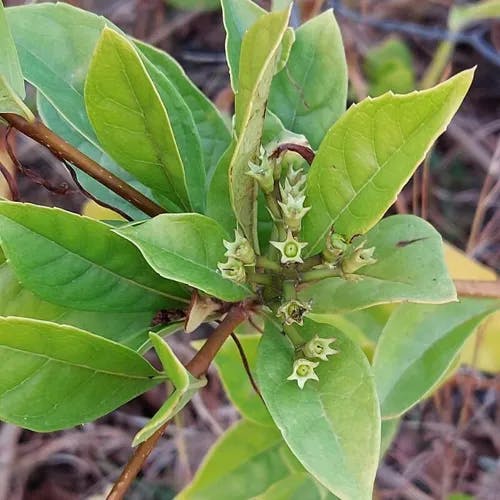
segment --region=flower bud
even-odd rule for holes
[[[258,183],[264,193],[271,193],[274,188],[274,168],[275,160],[269,160],[265,149],[261,147],[260,156],[260,165],[257,164],[250,161],[248,164],[249,170],[246,174],[254,178]]]
[[[218,267],[223,277],[232,281],[239,283],[246,283],[246,273],[244,265],[241,261],[231,257],[229,257],[227,263],[218,263]]]
[[[367,265],[373,264],[378,261],[372,257],[376,247],[364,248],[366,241],[364,241],[352,250],[348,252],[343,259],[341,266],[343,273],[348,274],[354,273],[358,270]]]
[[[329,233],[326,241],[326,245],[323,254],[324,259],[328,262],[335,263],[340,259],[348,247],[348,243],[343,236],[337,233],[333,232],[333,228]]]
[[[281,318],[286,326],[295,323],[303,326],[304,315],[311,310],[311,304],[303,303],[297,300],[291,300],[285,303],[280,306],[277,312],[277,316]]]
[[[307,380],[313,380],[320,381],[314,370],[319,364],[306,359],[300,358],[295,361],[293,365],[293,370],[291,375],[286,380],[296,380],[300,389],[302,390]]]
[[[318,358],[322,360],[327,361],[329,355],[333,355],[340,352],[328,346],[337,339],[333,338],[321,338],[316,335],[313,339],[308,342],[303,346],[302,350],[304,354],[307,358]]]
[[[300,231],[301,227],[301,223],[302,219],[311,207],[304,207],[305,196],[294,197],[291,195],[289,195],[285,202],[278,202],[282,210],[284,222],[289,229],[294,232]]]
[[[302,249],[308,244],[305,242],[300,242],[294,238],[292,233],[289,228],[286,240],[282,242],[270,241],[271,244],[281,252],[281,263],[303,263],[303,258],[302,260],[301,255]]]
[[[235,242],[229,242],[224,239],[223,243],[226,249],[225,256],[240,260],[243,264],[247,265],[251,265],[255,264],[256,259],[254,250],[248,240],[237,230],[235,230]]]

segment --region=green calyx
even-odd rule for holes
[[[293,299],[283,304],[277,309],[277,316],[280,317],[285,325],[290,325],[294,323],[299,325],[303,325],[304,316],[311,310],[311,305]]]
[[[302,250],[308,244],[305,242],[299,242],[293,235],[291,230],[289,229],[287,234],[287,238],[283,242],[270,241],[271,244],[281,252],[281,263],[285,264],[294,263],[302,263],[303,261],[301,256]]]
[[[300,389],[303,389],[305,384],[308,380],[312,380],[319,381],[318,377],[314,370],[319,364],[318,362],[313,362],[307,359],[301,358],[294,361],[293,367],[292,374],[286,379],[292,381],[296,381]]]
[[[256,258],[253,248],[247,239],[237,230],[235,230],[235,239],[232,243],[225,240],[224,239],[223,243],[226,249],[225,256],[234,258],[241,261],[245,265],[254,265]]]
[[[223,277],[237,283],[245,283],[247,278],[245,269],[244,264],[240,260],[230,257],[229,257],[226,263],[218,263],[218,267]]]

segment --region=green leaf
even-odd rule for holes
[[[67,307],[89,311],[124,312],[155,312],[161,308],[175,307],[186,300],[186,291],[176,283],[165,280],[152,271],[134,246],[113,232],[109,226],[96,220],[80,216],[58,209],[4,201],[0,203],[0,238],[4,252],[20,282],[44,300]]]
[[[273,425],[268,411],[262,401],[253,388],[243,365],[241,357],[236,346],[235,342],[230,339],[223,346],[215,358],[215,363],[223,384],[226,394],[244,418],[256,423],[263,425]],[[246,356],[253,374],[255,369],[257,350],[261,335],[259,334],[247,334],[238,336]]]
[[[195,211],[204,212],[206,199],[205,189],[206,177],[201,148],[201,140],[191,111],[179,92],[170,80],[146,58],[142,57],[143,62],[148,73],[158,92],[171,124],[178,153],[183,165],[191,205]]]
[[[312,301],[314,319],[323,320],[315,315],[327,315],[340,314],[380,304],[405,301],[427,303],[442,303],[456,300],[456,290],[445,265],[441,235],[428,223],[413,215],[396,215],[384,219],[366,234],[366,248],[375,247],[374,256],[378,262],[361,268],[357,273],[361,280],[333,277],[308,284],[304,284],[299,294],[301,300]]]
[[[145,441],[159,429],[163,425],[183,409],[197,391],[206,384],[206,378],[199,379],[193,378],[183,365],[177,358],[166,342],[158,334],[150,333],[150,339],[161,362],[166,375],[174,387],[174,390],[169,396],[165,402],[157,412],[150,420],[136,435],[131,446],[136,446]]]
[[[21,101],[26,97],[24,79],[16,49],[5,13],[3,2],[0,0],[0,45],[2,49],[0,53],[0,75],[12,90],[14,94],[18,96]],[[0,101],[1,104],[1,96]]]
[[[264,492],[267,488],[279,480],[288,476],[289,470],[283,462],[281,455],[282,439],[277,429],[273,427],[262,426],[248,421],[242,420],[229,429],[217,442],[205,458],[198,470],[191,484],[176,497],[179,500],[219,500],[223,498],[234,500],[246,500]]]
[[[137,189],[149,198],[153,197],[152,192],[136,179],[128,172],[122,168],[104,152],[102,148],[95,145],[65,119],[41,92],[37,92],[37,107],[39,115],[48,128],[98,163],[106,169],[116,175],[122,180]],[[118,195],[84,172],[76,167],[75,172],[82,187],[98,199],[107,203],[111,206],[119,209],[136,220],[144,219],[148,216]]]
[[[370,85],[368,94],[373,97],[378,96],[386,92],[391,91],[398,93],[407,93],[412,91],[416,86],[412,54],[406,43],[397,37],[391,36],[378,45],[371,49],[366,53],[363,67]]]
[[[462,30],[472,24],[486,20],[492,19],[496,19],[500,17],[500,0],[484,0],[479,2],[462,5],[457,5],[452,7],[449,14],[448,25],[451,30],[457,32]]]
[[[189,79],[180,65],[169,55],[151,46],[135,40],[136,45],[144,56],[174,85],[188,106],[192,114],[200,137],[207,180],[209,182],[220,158],[231,142],[231,137],[228,127],[215,106]]]
[[[333,225],[336,231],[348,237],[366,232],[376,223],[395,200],[398,193],[411,176],[433,143],[444,130],[461,103],[472,81],[473,70],[467,70],[431,89],[404,95],[396,95],[389,93],[374,99],[368,98],[348,110],[334,125],[325,136],[309,172],[307,187],[307,199],[312,208],[304,218],[303,237],[309,244],[306,255],[314,255],[322,250],[327,233]]]
[[[280,54],[281,42],[288,25],[289,11],[266,14],[257,21],[244,36],[241,49],[239,89],[235,97],[235,132],[237,140],[229,168],[229,182],[231,201],[237,219],[249,241],[257,248],[257,182],[247,174],[249,161],[255,161],[259,154],[267,101],[272,80]]]
[[[63,3],[44,3],[38,5],[20,6],[7,9],[6,14],[15,41],[25,78],[43,93],[44,95],[71,124],[88,139],[97,142],[95,135],[86,115],[83,94],[84,83],[95,45],[106,23],[105,19]]]
[[[304,24],[296,32],[296,39],[284,70],[277,74],[273,81],[269,101],[269,107],[281,120],[286,129],[305,135],[313,148],[317,148],[330,127],[345,111],[347,95],[347,68],[341,34],[332,12],[329,10]]]
[[[16,93],[12,89],[4,76],[0,74],[0,113],[13,113],[21,116],[30,121],[34,121],[34,116],[30,109],[28,108]]]
[[[295,472],[283,479],[275,483],[271,486],[263,493],[253,498],[252,500],[321,500],[337,498],[330,494],[320,485],[315,481],[311,475],[305,472]]]
[[[114,231],[130,241],[138,247],[151,267],[163,277],[184,283],[199,289],[206,293],[227,301],[238,301],[252,294],[247,287],[233,282],[225,278],[218,272],[217,263],[225,260],[224,253],[223,239],[227,238],[227,234],[217,222],[210,218],[199,214],[163,214],[143,223],[127,226]]]
[[[230,75],[232,88],[236,92],[239,87],[239,71],[241,47],[243,38],[248,29],[258,21],[267,12],[251,0],[221,0],[223,18],[226,34],[226,54]]]
[[[147,339],[153,312],[89,312],[66,308],[44,301],[21,285],[10,267],[7,263],[1,263],[0,268],[0,316],[6,316],[25,317],[69,325],[82,329],[123,344],[134,349],[138,347]]]
[[[186,209],[190,206],[187,190],[184,168],[175,140],[169,118],[153,83],[149,77],[139,56],[132,45],[127,39],[110,29],[105,28],[94,52],[85,85],[85,102],[88,114],[98,138],[103,147],[121,166],[129,171],[143,183],[168,197],[178,207]]]
[[[500,308],[500,301],[480,299],[463,299],[460,303],[456,303],[437,306],[405,304],[400,306],[391,316],[377,345],[373,366],[383,418],[391,418],[402,414],[433,390],[447,372],[468,337],[477,327],[486,316]]]
[[[284,439],[294,454],[308,471],[330,491],[341,498],[370,499],[378,461],[380,444],[380,416],[374,381],[368,361],[359,347],[335,329],[306,320],[299,332],[308,339],[317,334],[322,337],[336,337],[335,347],[340,352],[327,362],[322,361],[316,369],[319,381],[308,381],[302,391],[295,382],[286,380],[292,372],[294,349],[290,341],[273,326],[266,330],[260,345],[257,362],[258,380],[262,394],[269,410]]]
[[[380,454],[381,460],[385,455],[387,451],[388,451],[397,435],[401,422],[400,418],[396,418],[392,419],[383,420],[381,426],[381,445]]]
[[[118,407],[161,382],[163,377],[145,360],[133,351],[120,345],[76,328],[23,318],[0,318],[0,363],[2,367],[2,376],[0,380],[0,419],[34,431],[45,432],[67,428],[96,419]]]

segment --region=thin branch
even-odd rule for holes
[[[55,134],[42,123],[38,121],[29,122],[22,117],[18,115],[10,113],[1,113],[0,116],[12,126],[48,149],[58,158],[63,161],[68,161],[95,179],[138,208],[145,213],[153,217],[165,212],[161,206],[154,202],[113,174],[106,169]]]
[[[245,321],[252,306],[252,303],[243,302],[234,305],[229,311],[225,318],[211,334],[206,342],[186,366],[186,368],[196,379],[205,374],[216,355],[226,340],[236,327]],[[137,448],[117,481],[108,495],[106,500],[121,500],[142,468],[145,461],[163,434],[169,423],[167,422],[155,432],[155,433]]]
[[[285,143],[279,145],[273,152],[270,156],[270,158],[278,158],[283,152],[290,151],[298,153],[303,159],[307,161],[310,166],[315,158],[315,152],[310,148],[306,146],[301,145],[292,143]]]
[[[12,200],[15,201],[20,201],[20,194],[18,188],[17,183],[14,177],[6,167],[0,162],[0,173],[4,178],[10,191]]]
[[[238,350],[245,370],[248,376],[250,382],[254,390],[259,397],[264,402],[262,395],[252,374],[250,368],[249,363],[242,345],[238,337],[234,333],[230,333],[232,338],[235,343]]]

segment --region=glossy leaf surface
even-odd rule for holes
[[[164,378],[147,361],[130,349],[84,331],[67,326],[21,318],[0,318],[0,361],[2,368],[2,376],[0,380],[0,419],[29,429],[42,432],[67,428],[96,419],[158,384]]]
[[[321,144],[308,176],[307,197],[312,208],[304,218],[303,237],[308,242],[307,255],[314,255],[322,250],[327,233],[333,224],[336,231],[349,238],[356,234],[363,234],[375,224],[395,200],[398,193],[411,176],[435,140],[445,129],[460,105],[472,81],[473,70],[467,70],[431,89],[404,95],[385,94],[375,99],[368,98],[358,104],[352,106],[328,132]]]

